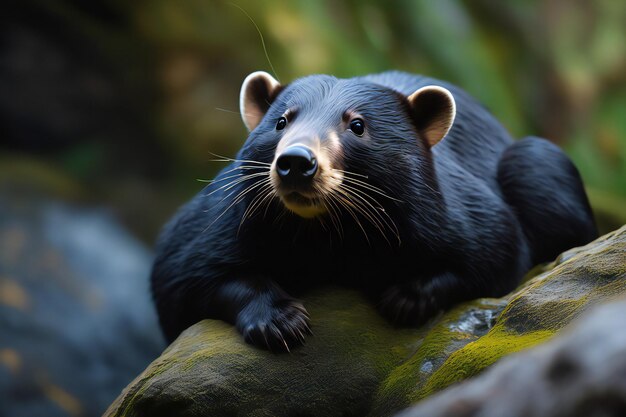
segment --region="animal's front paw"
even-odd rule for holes
[[[439,312],[441,308],[430,286],[419,285],[421,284],[414,282],[394,285],[386,290],[380,300],[379,309],[382,315],[395,324],[409,326],[419,326],[425,323]]]
[[[247,343],[275,352],[288,352],[294,347],[304,344],[306,335],[311,334],[309,322],[309,316],[305,308],[300,302],[293,300],[282,300],[274,303],[270,306],[254,302],[247,305],[239,314],[237,321],[237,327]]]

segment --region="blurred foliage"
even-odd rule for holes
[[[55,32],[56,46],[70,62],[81,60],[103,77],[101,91],[117,91],[102,109],[112,115],[105,120],[132,120],[120,126],[132,133],[119,135],[117,131],[92,128],[86,139],[44,147],[62,170],[87,182],[102,200],[118,205],[122,213],[135,212],[128,222],[149,222],[141,231],[149,238],[173,208],[201,187],[194,178],[210,178],[219,167],[208,152],[233,156],[247,135],[238,115],[239,86],[248,73],[261,69],[274,73],[284,83],[311,73],[328,73],[344,77],[391,69],[422,73],[458,84],[484,103],[516,137],[535,135],[546,137],[562,146],[577,163],[598,210],[611,215],[607,228],[626,221],[626,3],[612,0],[491,1],[487,0],[380,0],[314,1],[192,0],[90,1],[70,0],[51,2],[33,0],[14,4],[20,30],[29,28],[43,38]],[[10,149],[31,155],[43,146],[40,142],[24,149],[14,139]],[[107,95],[84,90],[87,97]],[[26,114],[35,118],[43,116],[34,111]],[[146,212],[154,213],[151,221],[146,220]],[[86,58],[76,52],[90,51]],[[262,37],[270,60],[266,59]]]

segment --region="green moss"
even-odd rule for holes
[[[497,326],[488,334],[453,353],[446,361],[429,379],[422,390],[414,392],[410,398],[411,402],[415,402],[428,396],[454,383],[476,375],[483,370],[504,356],[516,352],[529,348],[545,341],[553,336],[555,332],[546,330],[517,334],[509,333],[501,326]]]
[[[408,404],[410,394],[426,380],[422,369],[424,363],[431,359],[443,356],[446,349],[450,344],[454,336],[452,332],[448,330],[443,326],[435,326],[429,333],[415,353],[405,362],[395,368],[380,385],[376,397],[375,403],[384,404],[384,408],[390,409],[398,409]]]
[[[118,409],[122,414],[116,414],[120,417],[130,417],[135,415],[136,406],[135,405],[142,400],[144,394],[148,389],[153,381],[159,376],[177,365],[177,362],[170,360],[166,360],[166,357],[162,356],[148,368],[131,383],[127,388],[128,392],[118,399],[123,398],[123,400],[119,405]],[[108,409],[110,410],[117,405],[115,403]]]
[[[475,330],[462,328],[458,325],[467,321],[464,317],[472,312],[484,312],[489,311],[490,314],[497,314],[501,307],[501,302],[487,299],[483,299],[463,304],[448,312],[430,329],[425,329],[426,335],[414,349],[413,354],[405,361],[393,369],[382,382],[377,391],[373,409],[369,415],[374,416],[386,415],[392,411],[401,409],[409,405],[415,392],[419,392],[430,377],[445,361],[449,355],[478,338],[480,334]]]
[[[117,416],[128,417],[136,415],[136,410],[142,409],[136,405],[141,403],[146,393],[154,385],[159,383],[162,376],[166,379],[173,374],[182,374],[191,370],[196,363],[200,363],[226,351],[231,351],[237,348],[238,344],[228,343],[229,333],[233,332],[232,326],[216,321],[207,321],[199,323],[183,333],[179,339],[167,348],[159,358],[129,385],[127,392],[122,396],[123,400],[117,407],[115,403],[108,410],[112,410],[115,406],[119,409]],[[208,333],[216,335],[216,339],[206,342],[204,337]]]

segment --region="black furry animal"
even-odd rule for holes
[[[513,290],[524,273],[535,263],[551,260],[563,250],[590,242],[597,234],[587,197],[576,168],[554,144],[534,136],[515,142],[491,114],[459,88],[433,79],[394,71],[344,80],[324,75],[308,76],[283,87],[267,73],[255,72],[245,79],[240,97],[241,113],[250,135],[237,156],[205,189],[179,210],[162,232],[152,273],[152,289],[162,327],[169,342],[190,325],[204,318],[222,319],[235,325],[249,343],[273,350],[285,350],[302,343],[309,330],[307,310],[296,298],[311,288],[331,283],[362,289],[392,322],[402,325],[418,325],[458,302],[484,296],[499,297]]]

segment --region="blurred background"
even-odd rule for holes
[[[0,18],[0,415],[99,415],[127,383],[163,348],[148,295],[147,277],[151,257],[150,250],[159,229],[176,208],[204,186],[196,179],[210,179],[223,164],[211,161],[210,152],[233,157],[247,136],[238,113],[239,87],[247,74],[258,69],[272,72],[283,83],[314,72],[346,77],[391,69],[420,73],[453,82],[476,96],[517,137],[539,135],[559,144],[575,162],[584,178],[602,233],[626,223],[626,2],[607,0],[490,1],[486,0],[393,1],[371,0],[350,1],[158,0],[98,0],[4,1]]]

